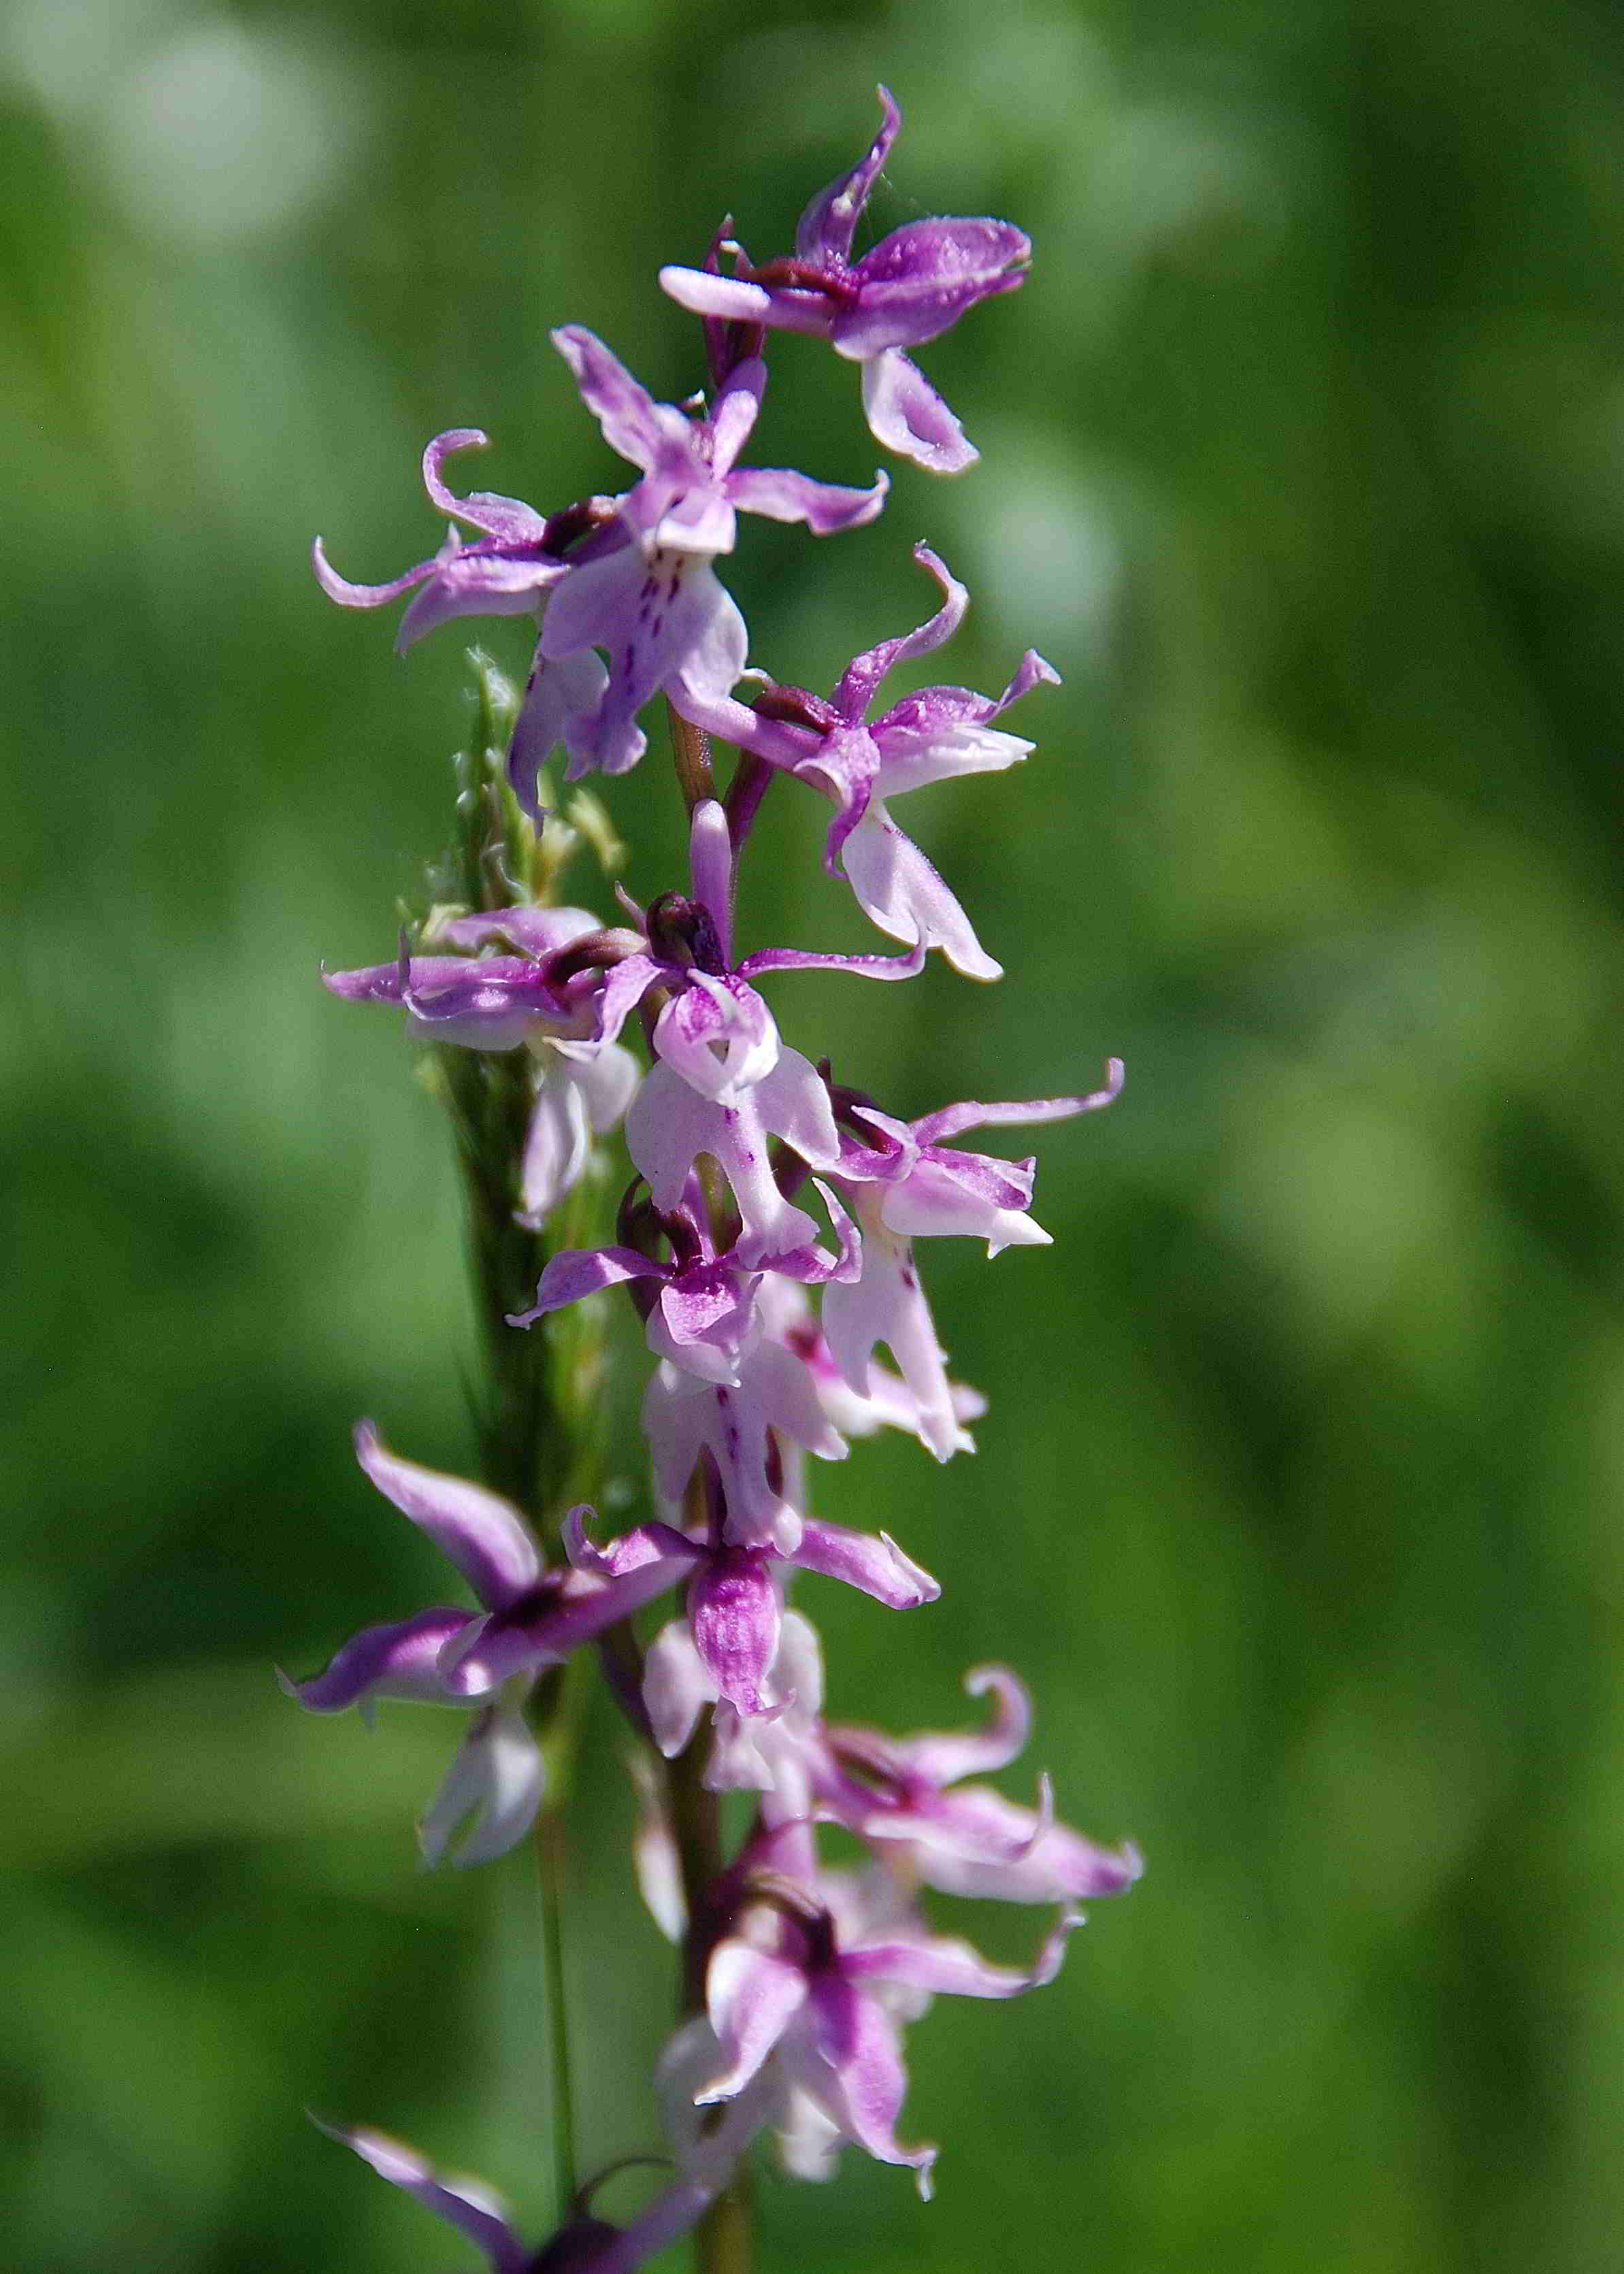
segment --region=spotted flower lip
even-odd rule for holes
[[[972,773],[1002,771],[1026,757],[1034,745],[994,726],[1007,708],[1041,684],[1059,684],[1059,674],[1035,650],[1026,650],[1001,695],[991,698],[953,685],[936,685],[903,697],[875,720],[868,717],[883,680],[899,666],[939,648],[963,622],[968,593],[929,546],[916,546],[914,558],[937,584],[944,597],[937,612],[912,633],[890,638],[853,658],[827,699],[797,689],[769,688],[754,706],[684,692],[677,702],[695,723],[807,782],[830,798],[837,809],[825,841],[825,868],[845,877],[870,920],[898,939],[941,951],[962,975],[996,980],[1003,969],[983,949],[963,907],[921,850],[897,827],[885,801],[911,790]]]
[[[888,88],[880,87],[881,129],[862,160],[815,196],[800,218],[794,255],[752,267],[739,252],[735,276],[724,278],[716,268],[662,267],[658,282],[670,297],[711,324],[732,323],[751,328],[777,328],[823,336],[842,355],[862,365],[864,403],[871,431],[883,445],[936,472],[957,472],[974,463],[978,456],[957,418],[902,350],[937,337],[978,301],[1014,290],[1023,282],[1032,245],[1025,234],[1010,223],[989,218],[939,218],[910,222],[891,232],[854,262],[850,256],[856,226],[901,126],[901,114]]]

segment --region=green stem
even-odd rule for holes
[[[519,1333],[507,1321],[529,1304],[550,1252],[546,1238],[518,1222],[524,1146],[535,1103],[535,1067],[527,1051],[489,1052],[447,1047],[436,1052],[440,1090],[450,1113],[463,1191],[469,1262],[480,1359],[474,1402],[484,1480],[529,1515],[548,1548],[556,1553],[561,1514],[574,1497],[593,1495],[602,1452],[596,1375],[601,1365],[600,1329],[590,1321],[550,1334],[547,1322]],[[546,1769],[546,1799],[533,1828],[540,1907],[551,2131],[558,2224],[567,2222],[576,2190],[575,2137],[565,1963],[566,1809],[583,1695],[580,1660],[551,1669],[534,1684],[528,1715]],[[536,838],[507,786],[503,752],[512,721],[512,697],[488,659],[474,651],[475,725],[460,763],[456,836],[447,863],[433,882],[470,910],[487,911],[549,891]],[[583,1185],[566,1210],[565,1231],[583,1230],[591,1199]]]
[[[563,1931],[566,1849],[563,1808],[549,1805],[539,1813],[533,1834],[538,1865],[542,1917],[542,1947],[547,2022],[551,2127],[553,2142],[556,2223],[562,2226],[569,2216],[578,2184]]]

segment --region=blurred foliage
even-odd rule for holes
[[[881,523],[824,547],[757,524],[730,572],[763,663],[811,686],[929,604],[906,547],[928,535],[976,596],[950,675],[993,687],[1031,641],[1067,674],[1031,705],[1029,766],[921,797],[910,814],[1011,972],[991,992],[936,968],[906,992],[786,978],[777,997],[789,1034],[904,1111],[1087,1081],[1119,1050],[1130,1087],[1109,1116],[1042,1134],[1039,1209],[1052,1250],[929,1259],[956,1367],[991,1396],[977,1462],[868,1446],[820,1486],[830,1513],[896,1528],[947,1591],[917,1622],[820,1598],[838,1699],[904,1728],[953,1716],[965,1664],[1007,1655],[1030,1675],[1065,1812],[1147,1849],[1143,1888],[1099,1912],[1056,1989],[1011,2012],[944,2003],[916,2031],[908,2133],[945,2143],[936,2208],[853,2155],[830,2191],[763,2185],[764,2267],[844,2274],[1061,2265],[1401,2274],[1614,2268],[1624,2243],[1620,1482],[1624,1472],[1616,1085],[1624,417],[1624,40],[1602,7],[1017,0],[660,8],[653,0],[11,0],[0,19],[0,463],[16,534],[0,558],[0,644],[11,765],[3,1115],[15,1358],[0,1653],[8,2255],[30,2274],[273,2274],[452,2263],[459,2246],[310,2130],[302,2105],[383,2124],[500,2184],[545,2225],[543,2062],[530,1865],[417,1878],[409,1823],[446,1758],[449,1720],[387,1708],[377,1733],[297,1715],[269,1672],[430,1598],[432,1559],[352,1470],[348,1425],[369,1411],[410,1454],[466,1465],[468,1330],[447,1138],[395,1026],[325,998],[315,969],[389,953],[396,901],[445,840],[464,667],[455,631],[395,661],[387,624],[328,609],[305,566],[314,529],[351,576],[387,576],[436,541],[414,468],[427,434],[477,424],[495,440],[479,478],[548,505],[620,479],[545,340],[560,320],[592,324],[662,393],[697,380],[693,329],[652,287],[729,210],[762,252],[868,135],[881,74],[909,120],[871,219],[1007,212],[1037,240],[1034,279],[925,356],[986,455],[961,483],[902,471]],[[591,1731],[571,1941],[589,2155],[644,2143],[666,1964],[625,1884],[629,1796],[609,1720]],[[762,452],[849,481],[873,465],[851,373],[793,339],[778,348]],[[862,930],[816,860],[823,808],[785,794],[768,809],[747,935],[835,946]],[[670,779],[654,762],[607,794],[643,897],[676,873]],[[1034,1922],[956,1913],[1007,1952]],[[479,628],[518,668],[521,627]]]

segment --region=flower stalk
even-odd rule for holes
[[[474,731],[459,765],[458,832],[427,916],[392,962],[326,976],[341,999],[395,1005],[430,1045],[456,1137],[482,1362],[474,1401],[483,1485],[418,1468],[361,1425],[357,1456],[377,1490],[440,1547],[476,1599],[364,1630],[291,1694],[317,1713],[405,1698],[460,1710],[467,1733],[418,1831],[427,1860],[485,1861],[532,1835],[542,1893],[556,2233],[537,2251],[496,2204],[379,2133],[335,2135],[477,2245],[495,2274],[625,2274],[687,2233],[701,2274],[748,2274],[750,2152],[770,2133],[793,2174],[824,2179],[846,2146],[910,2172],[927,2197],[936,2148],[898,2136],[907,2081],[901,2032],[940,1993],[1006,2000],[1053,1981],[1081,1899],[1124,1893],[1142,1864],[1056,1822],[1047,1778],[1029,1807],[988,1783],[1024,1750],[1031,1709],[1009,1668],[973,1668],[966,1687],[993,1703],[984,1725],[898,1738],[824,1716],[823,1652],[809,1611],[833,1582],[888,1611],[921,1611],[941,1590],[896,1540],[824,1519],[812,1478],[860,1437],[898,1428],[940,1462],[970,1451],[983,1400],[949,1374],[916,1254],[921,1242],[960,1236],[1000,1250],[1049,1242],[1031,1212],[1036,1163],[966,1148],[970,1130],[1065,1121],[1110,1104],[1123,1080],[1022,1102],[958,1102],[920,1113],[852,1087],[779,1031],[806,975],[906,984],[934,952],[971,980],[1001,976],[958,898],[890,811],[910,791],[1014,766],[1034,748],[1001,724],[1004,712],[1059,676],[1029,649],[996,697],[942,682],[880,703],[884,682],[958,632],[969,593],[928,545],[914,553],[937,598],[927,621],[858,651],[826,696],[748,666],[749,630],[718,573],[753,516],[802,524],[818,540],[874,521],[888,492],[746,463],[777,334],[812,336],[858,367],[872,433],[916,469],[961,473],[977,453],[906,352],[1023,282],[1031,246],[1011,223],[964,217],[907,222],[858,254],[855,232],[901,124],[883,88],[880,132],[862,158],[807,205],[793,252],[755,264],[725,222],[700,267],[662,270],[666,294],[702,319],[710,395],[661,403],[582,325],[552,336],[605,440],[636,471],[627,490],[543,514],[513,497],[449,488],[447,461],[485,442],[474,429],[436,436],[422,462],[429,499],[455,526],[433,556],[380,586],[350,584],[315,546],[320,584],[341,605],[370,609],[410,594],[400,644],[464,614],[530,615],[536,644],[523,698],[477,653]],[[680,2018],[655,2072],[673,2165],[671,2180],[624,2228],[598,2216],[593,2190],[624,2158],[579,2187],[564,1977],[565,1809],[575,1766],[590,1645],[644,1753],[636,1864],[650,1913],[676,1946]],[[582,839],[606,850],[617,825],[577,792],[578,829],[550,809],[549,768],[625,776],[644,753],[646,706],[663,697],[689,834],[687,877],[613,917],[562,901],[564,870]],[[735,878],[763,797],[780,777],[824,801],[822,860],[891,945],[845,954],[734,941]],[[598,1526],[609,1361],[605,1297],[643,1352],[641,1420],[652,1484],[647,1517],[609,1538]],[[1026,1967],[996,1966],[927,1915],[936,1894],[1046,1905],[1055,1915]],[[868,1853],[861,1873],[830,1869],[819,1841],[832,1825]],[[609,1147],[620,1142],[613,1236],[598,1216]],[[718,795],[711,738],[740,754]]]

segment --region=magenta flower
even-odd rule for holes
[[[850,257],[856,225],[901,125],[901,114],[888,89],[879,87],[883,126],[863,160],[818,193],[800,217],[794,255],[752,269],[741,255],[735,277],[675,266],[660,270],[661,287],[679,304],[714,323],[778,328],[823,336],[843,356],[861,364],[864,407],[871,431],[884,446],[936,472],[959,472],[980,456],[965,437],[959,420],[901,349],[926,343],[948,328],[975,302],[1018,288],[1032,252],[1029,239],[1011,224],[991,219],[932,219],[909,223],[891,232],[854,263]]]
[[[786,469],[741,469],[735,464],[757,417],[765,385],[765,366],[754,358],[731,373],[709,418],[695,421],[674,405],[657,403],[591,332],[570,325],[552,335],[612,448],[639,468],[643,478],[621,500],[616,527],[629,541],[575,567],[544,614],[535,673],[509,759],[515,790],[533,810],[537,771],[560,734],[569,746],[571,779],[595,765],[612,774],[630,769],[646,747],[635,712],[659,689],[714,699],[726,696],[745,668],[748,639],[742,618],[710,563],[733,547],[738,510],[806,524],[818,536],[859,525],[878,514],[888,486],[883,474],[869,491],[822,484]],[[604,650],[609,661],[593,710],[583,716],[575,688],[555,722],[545,682],[560,663]]]
[[[659,1230],[673,1251],[669,1262],[628,1246],[561,1251],[550,1259],[538,1282],[533,1307],[508,1317],[510,1325],[524,1328],[553,1312],[613,1285],[658,1282],[658,1291],[644,1288],[647,1341],[653,1355],[703,1381],[737,1390],[741,1385],[741,1367],[765,1330],[757,1299],[763,1272],[741,1264],[734,1251],[718,1255],[700,1194],[693,1193],[694,1206],[657,1219]],[[771,1259],[770,1269],[808,1284],[858,1276],[861,1251],[853,1225],[831,1191],[818,1186],[840,1244],[838,1257],[814,1245]]]
[[[596,917],[583,909],[521,906],[442,922],[437,937],[470,952],[497,941],[510,942],[519,953],[410,956],[403,945],[395,963],[323,975],[324,985],[344,1000],[400,1005],[421,1037],[473,1049],[503,1051],[527,1046],[538,1062],[537,1092],[522,1165],[520,1220],[534,1227],[544,1222],[584,1173],[592,1140],[618,1126],[635,1087],[639,1068],[630,1051],[600,1036],[603,970],[568,953],[600,930]]]
[[[441,2174],[408,2145],[371,2127],[342,2127],[314,2119],[320,2131],[361,2157],[375,2172],[456,2230],[481,2252],[492,2274],[628,2274],[691,2228],[701,2216],[748,2141],[736,2120],[726,2136],[712,2148],[707,2169],[720,2175],[705,2186],[686,2173],[669,2185],[638,2218],[623,2230],[591,2215],[592,2185],[580,2191],[568,2222],[537,2250],[526,2245],[501,2199],[476,2180]]]
[[[486,448],[488,439],[481,431],[451,430],[431,440],[423,455],[423,478],[430,501],[441,513],[466,523],[481,533],[466,544],[452,528],[437,553],[383,584],[355,584],[332,569],[320,536],[313,542],[312,561],[324,592],[341,606],[369,609],[386,605],[417,587],[422,588],[402,618],[395,642],[401,653],[425,633],[448,620],[467,615],[511,615],[534,613],[544,595],[567,575],[569,566],[559,547],[609,505],[596,500],[550,522],[521,501],[479,491],[460,499],[444,484],[441,471],[446,457],[465,449]]]
[[[878,1343],[887,1344],[920,1409],[925,1441],[941,1460],[958,1449],[960,1434],[944,1360],[913,1260],[914,1237],[961,1235],[987,1239],[989,1256],[1012,1244],[1049,1244],[1050,1236],[1028,1216],[1036,1162],[1011,1163],[939,1142],[977,1125],[1049,1121],[1103,1107],[1120,1092],[1122,1064],[1113,1058],[1105,1088],[1090,1095],[1006,1104],[965,1103],[939,1110],[908,1126],[844,1093],[848,1118],[863,1125],[869,1143],[847,1145],[834,1179],[846,1194],[863,1235],[863,1271],[856,1284],[830,1284],[823,1304],[823,1326],[831,1352],[849,1386],[861,1393]]]
[[[813,1219],[786,1199],[774,1176],[768,1141],[776,1135],[813,1169],[832,1167],[842,1154],[824,1084],[809,1060],[782,1045],[771,1012],[750,982],[766,972],[822,968],[888,981],[915,975],[919,957],[847,956],[769,948],[731,964],[732,853],[726,817],[716,801],[702,801],[695,809],[689,837],[693,900],[673,892],[654,902],[644,919],[646,953],[628,955],[606,976],[602,998],[600,1035],[613,1040],[635,1005],[657,984],[669,992],[651,1029],[656,1059],[626,1111],[626,1141],[633,1163],[648,1183],[655,1208],[667,1216],[678,1211],[697,1159],[713,1157],[728,1180],[741,1220],[735,1260],[747,1267],[812,1247],[818,1230]]]
[[[680,701],[695,722],[808,782],[831,798],[837,809],[826,840],[825,864],[831,875],[844,875],[871,921],[897,938],[942,951],[964,975],[986,981],[1001,976],[1002,968],[982,948],[965,911],[925,855],[895,825],[886,798],[965,774],[1004,770],[1026,757],[1034,745],[992,725],[1006,708],[1041,683],[1059,684],[1058,674],[1034,651],[1026,651],[1003,694],[993,699],[957,686],[935,686],[903,698],[875,721],[867,719],[881,683],[894,668],[940,647],[961,624],[968,594],[929,546],[919,545],[914,556],[941,587],[944,603],[933,617],[910,635],[890,639],[853,658],[827,701],[801,689],[771,688],[753,709],[733,700]]]
[[[894,1427],[929,1443],[927,1415],[917,1397],[902,1378],[871,1359],[863,1391],[857,1392],[842,1374],[802,1289],[793,1281],[771,1274],[764,1276],[757,1299],[770,1337],[787,1346],[803,1363],[813,1381],[820,1405],[831,1425],[846,1438],[872,1436],[883,1427]],[[965,1425],[980,1418],[987,1410],[985,1398],[966,1384],[950,1384],[951,1411],[958,1427],[953,1450],[974,1451],[974,1442]]]
[[[1017,1804],[989,1784],[962,1781],[1007,1766],[1026,1748],[1031,1717],[1028,1692],[1009,1669],[989,1665],[973,1669],[964,1683],[972,1697],[991,1692],[995,1710],[990,1725],[981,1731],[923,1734],[898,1740],[867,1728],[835,1725],[821,1731],[822,1773],[816,1774],[818,1813],[856,1834],[924,1883],[954,1894],[1026,1902],[1064,1902],[1123,1893],[1142,1875],[1142,1860],[1132,1844],[1107,1849],[1053,1820],[1045,1779],[1037,1811]]]
[[[706,1976],[707,2012],[723,2065],[695,2094],[700,2106],[728,2101],[745,2090],[772,2059],[786,2086],[806,2096],[839,2137],[860,2146],[880,2161],[914,2168],[921,2195],[929,2196],[935,2148],[902,2146],[894,2129],[907,2085],[897,2017],[887,2003],[886,1992],[1006,1999],[1053,1981],[1076,1913],[1066,1907],[1027,1971],[993,1965],[963,1940],[936,1936],[913,1914],[872,1928],[843,1929],[824,1886],[806,1888],[776,1874],[756,1883],[748,1919],[763,1939],[732,1934],[715,1946]]]
[[[364,1629],[342,1646],[324,1672],[300,1683],[279,1673],[282,1689],[310,1712],[337,1713],[356,1706],[366,1719],[378,1700],[406,1700],[468,1708],[468,1693],[453,1687],[447,1670],[456,1656],[523,1623],[527,1678],[627,1615],[656,1593],[635,1570],[614,1579],[568,1567],[547,1571],[524,1521],[510,1503],[483,1487],[402,1459],[385,1449],[369,1421],[356,1427],[357,1459],[377,1488],[442,1550],[470,1587],[484,1610],[438,1604],[403,1621]],[[459,1824],[473,1819],[455,1860],[469,1864],[503,1854],[527,1833],[545,1788],[542,1758],[523,1721],[522,1693],[482,1701],[440,1792],[418,1827],[425,1863],[440,1861]]]
[[[814,1571],[855,1587],[891,1608],[914,1608],[939,1596],[938,1584],[884,1534],[876,1539],[842,1526],[806,1520],[793,1547],[737,1544],[730,1522],[703,1540],[658,1520],[635,1527],[600,1549],[585,1529],[590,1510],[576,1509],[565,1522],[565,1543],[575,1577],[629,1605],[640,1605],[668,1588],[686,1581],[688,1621],[697,1653],[719,1696],[745,1716],[772,1713],[779,1704],[766,1685],[778,1648],[783,1606],[778,1566]],[[515,1675],[528,1674],[557,1658],[558,1615],[548,1608],[528,1626],[521,1608],[514,1615],[490,1620],[446,1649],[440,1664],[447,1683],[463,1697],[488,1694]]]

